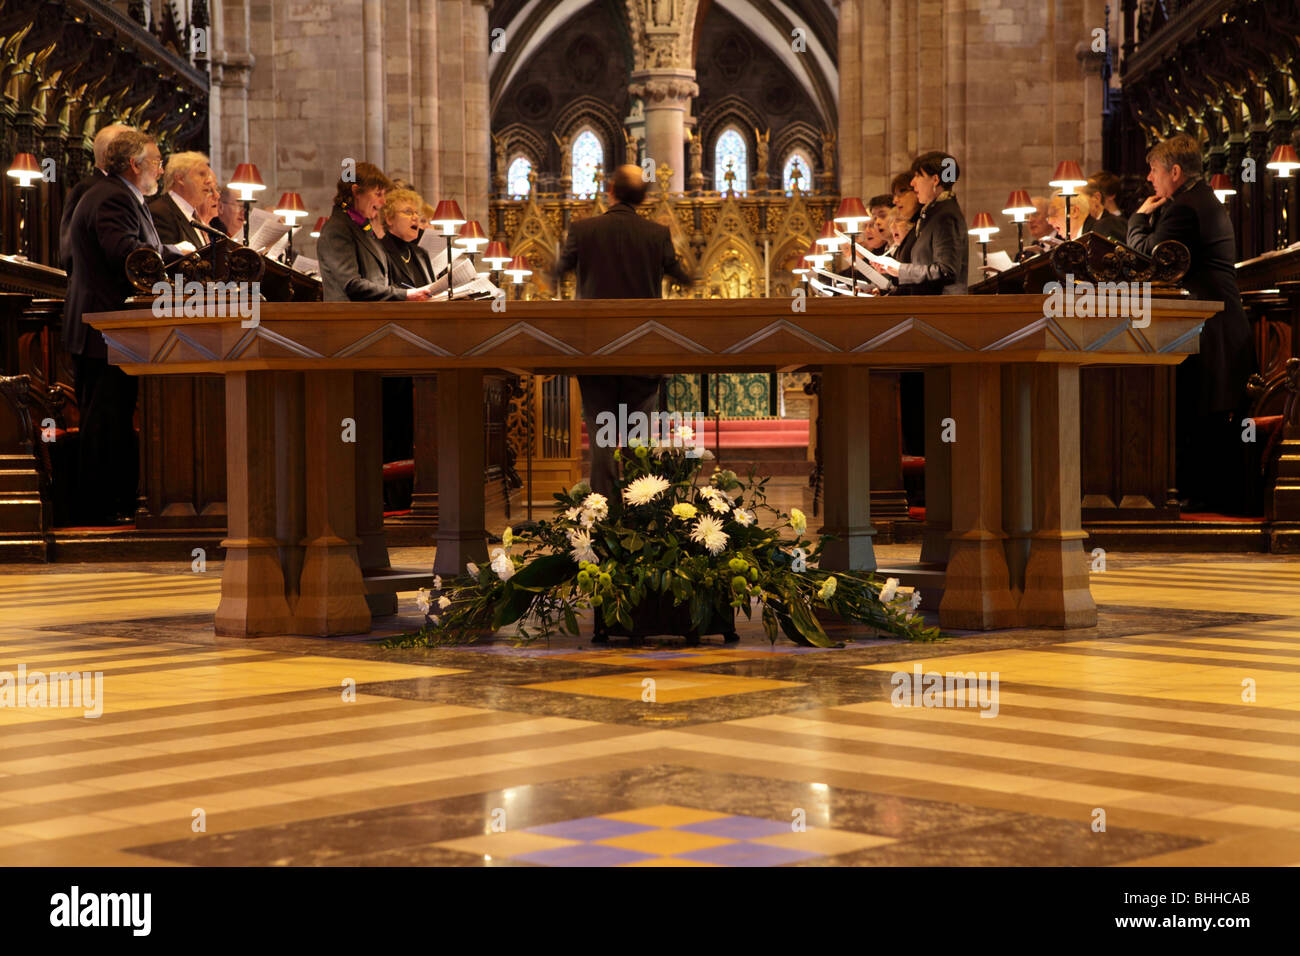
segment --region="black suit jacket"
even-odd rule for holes
[[[161,241],[170,244],[176,244],[186,240],[197,248],[206,245],[210,240],[195,228],[169,194],[165,193],[150,198],[148,205]]]
[[[77,204],[92,185],[105,178],[106,174],[95,166],[91,173],[74,185],[65,198],[60,225],[59,242],[61,264],[65,272],[70,271],[72,258],[71,253],[70,226]]]
[[[969,250],[969,237],[965,219],[956,198],[951,197],[932,201],[922,209],[914,230],[916,237],[909,253],[909,261],[899,266],[898,291],[905,294],[961,294],[966,292]]]
[[[668,228],[640,216],[632,205],[617,203],[604,214],[572,223],[555,272],[556,280],[572,269],[577,269],[578,299],[620,298],[658,298],[662,296],[663,275],[670,275],[686,286],[693,282],[676,255]]]
[[[1127,220],[1123,217],[1114,213],[1104,212],[1102,217],[1094,218],[1090,215],[1085,218],[1081,234],[1091,232],[1123,243],[1127,242]]]
[[[1225,206],[1218,201],[1209,185],[1199,178],[1181,187],[1174,196],[1149,214],[1135,213],[1129,220],[1127,245],[1148,256],[1158,243],[1172,238],[1184,244],[1190,252],[1191,264],[1180,284],[1197,299],[1223,301],[1224,310],[1206,321],[1200,340],[1200,354],[1204,367],[1205,392],[1199,397],[1202,414],[1236,411],[1245,403],[1247,379],[1256,369],[1250,326],[1241,306],[1234,264],[1236,256],[1235,237]]]
[[[371,231],[358,226],[341,207],[336,207],[321,231],[317,246],[324,301],[405,301],[405,291],[397,285],[389,271],[389,259],[380,241]]]
[[[395,283],[417,288],[432,282],[434,277],[429,253],[416,242],[407,242],[389,232],[379,241],[388,257],[389,275]]]
[[[148,210],[124,180],[117,176],[103,176],[85,191],[77,205],[68,229],[68,247],[71,263],[63,326],[63,344],[71,353],[90,357],[107,358],[107,350],[101,334],[83,323],[84,314],[121,309],[127,298],[136,293],[125,275],[125,260],[137,249],[148,245],[168,258],[180,253],[173,246],[162,246]]]

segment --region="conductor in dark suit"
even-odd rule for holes
[[[578,299],[624,298],[661,298],[663,277],[669,275],[687,287],[693,282],[676,255],[668,228],[640,216],[635,209],[645,198],[647,187],[639,166],[618,166],[609,180],[609,195],[613,204],[605,214],[572,223],[555,272],[557,282],[566,272],[576,269]],[[629,415],[636,410],[648,414],[656,409],[661,376],[605,376],[585,375],[578,378],[591,453],[591,487],[617,507],[617,471],[613,448],[598,446],[596,415],[605,410],[619,417],[619,405],[625,405]]]
[[[1154,146],[1148,153],[1149,176],[1156,194],[1144,201],[1128,223],[1127,245],[1146,255],[1160,242],[1173,239],[1185,244],[1190,254],[1190,265],[1181,283],[1196,299],[1223,301],[1224,309],[1206,321],[1200,337],[1199,354],[1190,355],[1179,365],[1176,376],[1178,449],[1177,462],[1178,487],[1188,501],[1187,510],[1233,511],[1241,504],[1245,465],[1239,423],[1247,402],[1246,383],[1256,367],[1250,328],[1241,305],[1235,274],[1235,236],[1225,208],[1202,177],[1202,157],[1199,142],[1184,133]]]
[[[388,255],[373,230],[371,222],[380,212],[392,183],[378,167],[366,162],[356,164],[354,180],[340,180],[337,185],[333,211],[318,237],[317,247],[324,301],[420,301],[428,298],[428,293],[420,290],[404,288],[391,273]]]
[[[152,247],[169,260],[193,248],[162,245],[144,200],[156,191],[163,164],[154,140],[138,131],[118,133],[107,149],[106,175],[89,187],[78,203],[67,232],[71,264],[62,338],[74,361],[74,383],[79,413],[79,520],[94,523],[129,520],[135,509],[138,468],[133,419],[137,395],[137,380],[107,362],[107,347],[102,335],[82,321],[85,314],[121,309],[134,290],[126,278],[125,260],[140,247]]]

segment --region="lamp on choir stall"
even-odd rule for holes
[[[322,216],[318,218],[313,229],[310,233],[311,238],[319,238],[321,231],[327,220],[327,217]]]
[[[244,228],[244,245],[248,246],[250,242],[251,205],[254,200],[254,194],[266,188],[255,165],[250,163],[242,163],[237,166],[233,177],[227,186],[239,194],[238,199],[243,203],[245,215]]]
[[[516,255],[504,270],[510,277],[511,281],[516,287],[520,287],[525,278],[533,273],[529,266],[525,257]],[[522,290],[517,288],[515,298],[518,299]]]
[[[1236,194],[1237,192],[1233,185],[1231,179],[1225,174],[1219,173],[1212,176],[1210,182],[1211,187],[1215,194],[1217,199],[1222,203],[1226,203],[1228,197]]]
[[[1014,190],[1009,195],[1006,207],[1002,211],[1003,215],[1008,215],[1012,217],[1017,226],[1018,244],[1018,259],[1023,253],[1023,227],[1028,217],[1036,212],[1036,208],[1033,204],[1026,190]]]
[[[298,226],[298,219],[308,215],[300,195],[295,192],[284,192],[280,199],[275,212],[288,226],[288,237],[286,250],[282,260],[284,264],[291,267],[294,259],[293,246],[293,232]]]
[[[478,221],[470,221],[461,226],[454,244],[465,251],[472,265],[474,254],[489,241]]]
[[[857,296],[856,269],[856,238],[862,227],[871,217],[867,212],[861,199],[856,197],[843,197],[840,202],[833,221],[842,227],[849,237],[850,263],[850,275],[852,282],[853,295]]]
[[[804,260],[811,269],[825,269],[827,265],[834,257],[833,253],[821,251],[815,241],[810,247],[808,253],[804,256]],[[809,281],[811,280],[811,272],[808,277]]]
[[[1289,187],[1295,171],[1300,168],[1300,160],[1294,147],[1288,144],[1276,146],[1266,166],[1276,174],[1275,187],[1280,182],[1282,195],[1279,207],[1281,214],[1278,219],[1277,249],[1284,249],[1289,243]]]
[[[28,190],[34,186],[35,181],[42,178],[42,172],[34,154],[25,152],[16,153],[12,163],[7,171],[7,175],[15,180],[20,190],[20,213],[18,227],[19,241],[15,259],[27,260],[27,249]]]
[[[490,270],[499,274],[511,262],[512,258],[508,249],[504,243],[497,241],[493,241],[488,243],[482,253],[481,260]],[[495,284],[500,285],[499,275]]]
[[[809,276],[812,271],[805,257],[800,256],[797,263],[791,270],[794,275],[799,276],[804,286],[805,294],[807,296],[808,288]]]
[[[434,215],[430,220],[430,224],[441,231],[446,240],[447,256],[448,296],[449,300],[454,297],[454,289],[452,281],[452,242],[460,226],[465,224],[466,220],[456,200],[439,200]]]
[[[1071,231],[1070,222],[1071,198],[1077,194],[1077,189],[1087,184],[1087,179],[1083,177],[1078,163],[1073,161],[1062,161],[1058,165],[1053,179],[1048,184],[1059,189],[1065,200],[1065,238],[1069,240]]]
[[[973,224],[969,230],[969,234],[977,236],[981,247],[982,265],[987,267],[987,245],[991,239],[991,235],[1001,230],[995,224],[991,215],[986,212],[979,212],[975,217]]]
[[[833,262],[845,240],[831,221],[826,221],[823,226],[821,233],[814,241],[814,245],[820,250],[824,250],[827,255],[825,262],[829,264],[827,267],[830,271],[834,271]]]

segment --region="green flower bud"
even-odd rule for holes
[[[759,576],[757,567],[749,567],[749,577],[752,582],[757,582]]]
[[[590,572],[584,569],[579,572],[577,576],[577,580],[580,585],[585,587],[591,583],[591,576]]]
[[[612,579],[610,574],[601,572],[599,576],[599,582],[601,586],[607,588],[612,585]]]
[[[598,593],[591,598],[591,607],[598,607],[602,605],[603,599]]]
[[[729,565],[730,569],[739,573],[743,573],[748,566],[747,562],[743,559],[738,557],[730,560]]]
[[[741,593],[747,590],[747,582],[745,578],[738,575],[732,579],[731,585],[734,592]]]
[[[644,446],[638,445],[634,451],[637,458],[644,459],[648,457],[648,449]]]

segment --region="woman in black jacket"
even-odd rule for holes
[[[405,287],[418,288],[433,282],[433,271],[428,252],[419,245],[421,212],[424,203],[419,194],[409,189],[398,189],[388,194],[384,204],[382,217],[385,233],[381,241],[389,260],[389,275],[394,282]]]
[[[416,301],[429,298],[427,292],[401,287],[390,273],[389,259],[379,239],[374,236],[370,221],[382,207],[391,182],[377,166],[363,162],[357,164],[354,180],[339,180],[332,216],[321,229],[317,249],[325,301]]]
[[[911,166],[913,188],[922,207],[915,229],[915,240],[910,249],[909,261],[885,270],[898,279],[898,294],[964,294],[967,289],[969,239],[966,222],[954,193],[955,184],[960,174],[956,159],[941,151],[930,151],[915,158]]]

